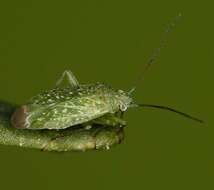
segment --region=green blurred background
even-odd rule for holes
[[[46,153],[34,150],[0,146],[0,189],[131,189],[167,189],[213,189],[214,166],[213,149],[213,122],[211,113],[213,112],[213,57],[214,31],[213,22],[214,14],[212,1],[142,1],[138,0],[128,1],[97,1],[93,0],[83,1],[70,1],[12,0],[0,2],[0,82],[1,88],[0,99],[6,100],[18,103],[23,103],[32,96],[43,90],[52,88],[56,80],[65,69],[71,69],[82,83],[97,82],[97,81],[109,83],[116,88],[127,90],[132,86],[151,53],[158,45],[166,25],[180,12],[183,16],[180,22],[173,31],[166,46],[159,56],[156,64],[147,75],[143,84],[139,84],[135,96],[138,102],[168,105],[205,119],[207,124],[202,125],[168,112],[148,109],[131,110],[125,115],[128,122],[125,140],[122,144],[107,151],[94,151],[83,153]]]

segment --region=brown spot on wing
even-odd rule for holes
[[[16,109],[11,118],[11,123],[13,127],[23,129],[28,127],[28,125],[26,121],[28,110],[27,106],[25,105],[21,106],[20,108]]]

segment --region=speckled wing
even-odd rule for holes
[[[38,107],[35,105],[29,107],[29,115],[27,119],[29,124],[27,128],[30,129],[64,129],[75,125],[84,123],[100,117],[104,115],[110,111],[109,103],[104,100],[104,99],[97,97],[99,96],[92,95],[94,96],[87,96],[72,98],[72,101],[69,101],[57,102],[53,104],[48,106]]]

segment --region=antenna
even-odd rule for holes
[[[180,111],[176,110],[176,109],[165,106],[156,105],[150,104],[136,104],[132,106],[135,107],[145,107],[150,108],[161,109],[173,112],[183,116],[189,119],[196,121],[200,123],[204,123],[204,121],[195,117]]]
[[[169,35],[174,27],[176,26],[176,24],[180,19],[182,15],[179,13],[168,25],[165,30],[161,39],[159,47],[154,50],[152,54],[148,60],[141,73],[139,77],[135,83],[134,87],[129,91],[129,95],[130,94],[134,91],[135,91],[136,87],[138,83],[144,80],[145,74],[151,67],[155,62],[160,53],[160,52],[165,46],[168,39]]]
[[[151,56],[148,60],[141,73],[133,88],[128,92],[128,95],[131,95],[135,90],[138,83],[144,80],[145,74],[151,67],[155,62],[160,53],[160,52],[165,46],[168,39],[169,35],[174,27],[175,27],[177,23],[180,19],[182,15],[179,13],[168,25],[165,30],[161,39],[160,44],[158,48],[154,50]],[[130,108],[131,107],[142,107],[151,108],[160,109],[173,112],[177,114],[181,115],[189,119],[193,120],[197,122],[203,123],[204,121],[195,117],[185,113],[169,107],[160,105],[148,104],[131,104]]]

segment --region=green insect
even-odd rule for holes
[[[80,85],[71,71],[65,71],[56,86],[58,86],[66,75],[70,84],[65,87],[57,87],[51,90],[45,91],[32,98],[29,102],[17,109],[11,117],[12,125],[16,128],[37,130],[40,129],[52,129],[56,130],[63,129],[81,124],[84,126],[89,126],[95,124],[114,126],[123,126],[127,124],[122,117],[124,112],[129,108],[143,106],[161,108],[176,112],[195,120],[202,122],[200,120],[188,115],[170,108],[160,106],[144,104],[136,104],[131,96],[133,90],[127,92],[120,90],[116,90],[107,85],[101,83]]]
[[[137,107],[149,107],[163,109],[175,112],[189,118],[199,122],[203,121],[184,113],[168,107],[148,104],[136,104],[132,97],[132,94],[135,88],[133,88],[127,92],[120,90],[116,90],[107,85],[102,83],[90,84],[86,84],[84,85],[80,84],[72,72],[67,70],[57,82],[57,87],[51,90],[45,91],[32,98],[24,105],[23,105],[14,112],[11,118],[12,127],[23,129],[39,130],[44,129],[61,130],[78,125],[86,127],[96,124],[107,126],[122,126],[126,125],[126,121],[123,118],[123,113],[127,111],[128,108]],[[154,53],[146,65],[145,71],[154,63],[155,59],[160,51],[166,40],[166,37],[164,37],[159,48]],[[61,87],[61,85],[66,76],[67,77],[69,84]],[[168,28],[166,34],[170,31]]]
[[[85,85],[80,85],[79,83],[71,71],[65,71],[60,79],[57,83],[57,87],[51,90],[46,91],[39,94],[31,99],[27,104],[22,106],[15,111],[13,115],[11,120],[13,126],[17,128],[38,129],[63,129],[74,126],[80,124],[87,124],[86,127],[90,124],[117,125],[125,125],[125,121],[119,117],[119,112],[123,112],[132,105],[132,98],[128,94],[121,90],[115,90],[108,86],[104,84],[100,83]],[[69,85],[63,86],[64,87],[59,87],[60,84],[67,75]]]

